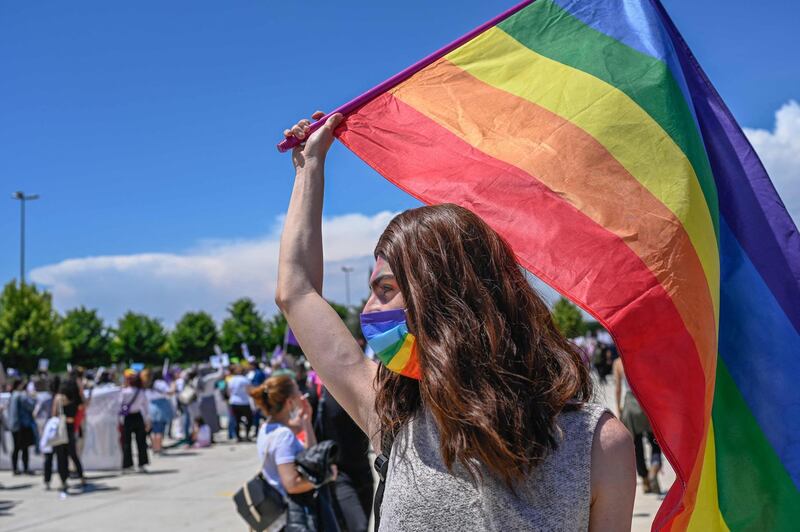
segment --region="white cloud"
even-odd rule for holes
[[[762,129],[744,129],[745,133],[754,147],[767,170],[784,204],[796,223],[800,226],[800,104],[793,100],[782,106],[775,114],[775,126],[773,132]]]
[[[279,218],[273,231],[263,238],[230,242],[208,241],[196,248],[182,253],[149,253],[115,256],[104,256],[70,259],[33,270],[30,278],[51,290],[56,308],[62,311],[81,305],[98,309],[107,320],[114,321],[128,309],[160,317],[170,328],[185,311],[206,310],[219,320],[224,319],[226,306],[235,299],[244,296],[251,297],[268,316],[277,311],[273,301],[276,282],[280,227],[283,220]],[[343,265],[353,266],[355,270],[351,275],[351,299],[354,304],[367,294],[367,278],[375,243],[394,213],[382,212],[371,216],[351,214],[325,219],[323,225],[325,264],[324,295],[333,301],[344,302],[346,298]]]

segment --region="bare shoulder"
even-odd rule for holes
[[[634,474],[635,469],[633,440],[627,428],[614,416],[607,412],[601,416],[595,431],[592,447],[591,473],[593,488],[597,483],[604,484],[619,480],[620,472]]]
[[[623,424],[614,416],[607,412],[601,416],[594,434],[591,455],[591,482],[592,504],[590,520],[590,530],[623,530],[630,527],[636,484],[634,449],[632,437]]]

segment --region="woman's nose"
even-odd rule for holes
[[[382,310],[382,306],[378,298],[372,293],[368,299],[363,309],[363,313],[367,314],[368,313],[378,312]]]

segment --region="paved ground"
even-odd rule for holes
[[[166,456],[154,458],[149,474],[120,475],[116,472],[90,472],[86,474],[90,483],[85,494],[74,488],[67,500],[60,500],[57,491],[44,492],[42,476],[13,476],[7,471],[0,472],[0,529],[5,532],[26,531],[88,532],[93,531],[172,531],[176,530],[215,531],[246,530],[233,505],[231,498],[235,490],[257,470],[254,444],[225,444],[208,449],[176,450]],[[56,476],[54,486],[59,483]]]
[[[19,531],[89,532],[96,531],[173,531],[177,530],[212,531],[246,530],[235,511],[231,498],[234,491],[257,470],[254,444],[234,444],[222,443],[208,449],[186,450],[173,450],[166,456],[153,458],[150,474],[120,475],[116,472],[91,472],[87,474],[90,484],[84,494],[74,489],[66,500],[60,500],[57,491],[44,492],[41,475],[28,477],[22,476],[14,477],[7,470],[0,473],[0,529],[6,532]],[[638,488],[633,518],[633,531],[648,531],[663,496],[645,495]],[[674,479],[674,472],[667,466],[661,476],[661,485],[666,488]],[[598,388],[599,399],[610,405],[611,387]],[[59,483],[55,475],[54,486]]]

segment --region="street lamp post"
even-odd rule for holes
[[[346,302],[348,309],[351,305],[350,294],[350,281],[349,283],[350,274],[354,271],[353,267],[344,266],[340,269],[345,273],[346,295]]]
[[[20,201],[20,288],[25,284],[25,202],[39,199],[39,194],[25,195],[22,191],[18,191],[12,194],[12,198]]]

